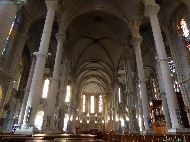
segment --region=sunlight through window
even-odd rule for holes
[[[103,106],[102,96],[101,94],[99,97],[99,112],[102,112],[103,109],[102,104]]]
[[[70,102],[71,87],[69,86],[67,86],[67,90],[65,102]]]
[[[35,127],[39,129],[37,130],[41,130],[42,128],[41,129],[43,121],[44,111],[38,111],[36,115],[35,121],[34,124]]]
[[[82,100],[83,98],[82,103],[83,101],[82,112],[85,112],[86,98],[86,96],[84,94],[82,98]]]
[[[118,91],[119,103],[121,103],[121,89],[119,87]]]
[[[44,82],[43,91],[42,98],[47,98],[49,87],[49,79],[46,79]]]
[[[91,96],[91,108],[90,106],[91,110],[90,108],[90,113],[94,113],[94,96]]]

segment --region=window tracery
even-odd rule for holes
[[[186,46],[189,50],[190,52],[190,31],[189,31],[187,23],[185,19],[183,18],[181,18],[178,23],[178,29],[181,35],[184,39],[186,43]]]
[[[87,113],[88,116],[90,112],[91,116],[93,112],[94,116],[97,116],[98,113],[102,113],[103,111],[103,98],[102,94],[95,94],[97,95],[91,94],[83,94],[81,97],[81,112],[83,113]]]
[[[177,79],[177,77],[176,70],[174,62],[171,57],[168,57],[168,62],[170,70],[170,73],[174,83],[174,88],[175,92],[181,92],[180,89],[180,85]]]
[[[11,40],[13,36],[14,31],[16,28],[20,20],[20,18],[19,13],[17,13],[14,18],[13,22],[10,28],[5,42],[1,51],[1,56],[5,55],[7,51],[8,47],[9,48],[11,41]]]
[[[100,95],[99,98],[99,111],[101,114],[102,111],[103,106],[102,108],[103,103],[102,100],[102,95]]]

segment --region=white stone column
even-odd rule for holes
[[[112,90],[110,99],[111,101],[111,117],[110,118],[112,126],[111,129],[114,130],[114,126],[115,116],[115,111],[114,102],[115,104],[114,99],[114,83],[112,83],[112,86],[113,90]]]
[[[133,40],[133,44],[135,47],[136,62],[137,66],[139,82],[140,90],[140,95],[142,102],[143,115],[145,130],[147,133],[151,128],[150,115],[150,111],[148,99],[147,93],[146,84],[145,76],[143,66],[143,61],[142,59],[140,45],[142,41],[142,39],[140,35],[134,35]]]
[[[145,2],[145,4],[146,14],[149,16],[153,33],[157,53],[159,62],[160,62],[160,66],[163,82],[164,86],[169,109],[172,126],[172,128],[181,128],[182,126],[180,120],[179,107],[177,101],[176,94],[174,90],[173,85],[171,78],[170,73],[167,56],[163,40],[159,23],[157,15],[159,11],[160,8],[159,7],[157,4],[153,3],[150,4]]]
[[[118,117],[117,114],[117,105],[118,107],[117,103],[118,105],[117,101],[116,96],[117,98],[117,88],[118,90],[117,85],[117,81],[113,80],[115,81],[113,85],[113,91],[112,96],[113,94],[112,99],[112,120],[113,124],[112,122],[113,126],[113,130],[117,130],[117,122],[116,117]]]
[[[36,57],[34,55],[32,58],[32,64],[31,65],[29,74],[27,84],[25,90],[24,97],[22,103],[21,110],[19,116],[18,124],[21,125],[23,122],[25,110],[29,94],[32,80],[33,75],[34,71],[34,69],[36,61]]]
[[[128,57],[125,64],[126,76],[127,77],[126,80],[127,84],[126,89],[128,93],[128,100],[127,98],[128,104],[128,110],[129,114],[132,114],[130,115],[129,116],[129,132],[134,133],[136,133],[137,132],[135,127],[135,123],[137,123],[136,121],[136,117],[134,116],[137,112],[137,108],[135,107],[135,104],[139,103],[138,102],[137,95],[135,91],[135,86],[132,74],[131,59],[133,58],[129,57]],[[130,56],[129,54],[128,56]]]
[[[143,132],[144,130],[145,132],[144,120],[143,115],[142,102],[140,95],[140,87],[138,90],[138,109],[139,117],[141,118],[139,122],[139,126],[141,129],[139,130]],[[139,84],[138,83],[138,85],[139,85]]]
[[[46,56],[48,52],[49,44],[52,30],[54,19],[57,3],[57,1],[46,0],[47,12],[47,14],[43,31],[40,44],[39,51],[36,55],[37,57],[36,63],[33,76],[32,82],[26,108],[25,115],[24,119],[23,126],[27,126],[22,128],[28,128],[27,125],[32,126],[34,125],[35,115],[36,117],[37,106],[39,105],[41,96],[40,93],[43,80],[43,76],[45,67],[46,60]],[[28,116],[28,114],[27,109],[31,110],[29,118],[29,120],[27,120]]]
[[[166,126],[168,130],[169,129],[171,128],[171,121],[168,107],[168,103],[167,102],[165,90],[162,78],[162,76],[160,68],[159,62],[156,61],[156,71],[159,84],[160,92],[161,97],[162,101],[163,110],[166,122]]]
[[[3,49],[3,45],[4,45],[10,29],[17,12],[19,8],[17,4],[12,2],[11,0],[2,0],[5,2],[0,2],[0,28],[1,26],[0,31],[0,51],[4,50]]]
[[[62,57],[63,49],[64,35],[60,33],[56,35],[58,43],[57,48],[55,62],[54,66],[53,77],[51,80],[50,92],[49,92],[47,100],[48,105],[47,106],[44,117],[45,121],[45,131],[48,132],[55,132],[54,119],[54,112],[56,108],[55,103],[56,105],[56,100],[58,92],[58,86],[60,74],[61,61]]]
[[[60,73],[61,71],[60,84],[59,93],[58,108],[58,116],[56,121],[57,121],[56,131],[58,132],[62,132],[63,130],[63,122],[64,116],[63,118],[64,113],[63,115],[64,111],[64,105],[63,107],[64,102],[65,86],[65,81],[64,83],[65,77],[65,65],[64,63],[61,65],[61,69]],[[63,61],[64,62],[64,58]]]

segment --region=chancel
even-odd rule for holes
[[[0,140],[5,141],[34,141],[38,140],[57,141],[130,141],[165,141],[169,140],[182,141],[189,141],[190,137],[190,0],[0,0],[0,107]]]

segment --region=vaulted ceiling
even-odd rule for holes
[[[125,67],[124,69],[125,58],[131,54],[134,56],[130,43],[131,37],[131,27],[135,24],[141,25],[140,33],[145,38],[142,45],[142,53],[145,66],[154,67],[154,50],[153,48],[154,44],[151,29],[148,18],[144,16],[144,6],[142,0],[59,0],[59,8],[57,13],[57,17],[62,18],[57,21],[61,21],[61,26],[65,27],[67,37],[64,43],[65,52],[69,53],[71,62],[71,75],[78,87],[78,92],[92,94],[107,94],[113,86],[113,82],[117,80],[121,84],[125,84]],[[161,13],[165,16],[165,20],[169,23],[172,16],[177,10],[179,7],[183,7],[185,5],[179,0],[157,0],[156,2],[160,4],[161,8]],[[40,26],[41,30],[44,27]],[[40,31],[37,27],[36,30]]]

